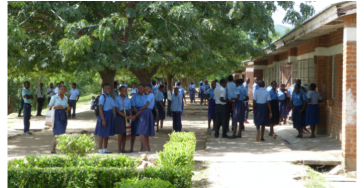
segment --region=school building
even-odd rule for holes
[[[318,89],[324,100],[320,105],[321,125],[316,128],[317,134],[327,134],[342,141],[342,154],[343,160],[342,164],[346,170],[356,170],[357,147],[356,142],[356,113],[357,80],[356,77],[356,25],[357,21],[355,1],[348,1],[339,3],[333,4],[304,22],[301,27],[294,29],[274,42],[276,46],[276,50],[272,51],[268,49],[264,49],[267,55],[263,57],[254,57],[249,61],[243,62],[245,66],[245,70],[241,71],[233,71],[234,79],[250,77],[251,81],[249,85],[249,97],[252,101],[252,94],[253,78],[256,77],[260,80],[264,80],[267,87],[273,79],[279,83],[285,83],[288,89],[293,83],[293,79],[301,79],[303,85],[309,88],[310,83],[316,83]]]

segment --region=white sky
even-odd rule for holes
[[[332,4],[343,1],[341,0],[333,0],[329,1],[325,0],[321,0],[319,1],[311,1],[311,5],[313,5],[315,9],[315,13],[317,13],[324,9]],[[278,6],[277,10],[276,11],[272,16],[275,23],[275,24],[286,25],[284,26],[294,27],[291,25],[281,23],[285,15],[285,11],[280,7]],[[295,1],[295,8],[298,12],[299,10],[299,6],[301,2],[306,2],[304,1]]]

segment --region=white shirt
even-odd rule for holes
[[[77,88],[75,89],[72,88],[70,91],[70,100],[77,100],[77,98],[80,94]]]
[[[36,97],[39,98],[45,98],[45,93],[44,89],[38,88],[37,87],[36,93]]]
[[[225,98],[226,96],[226,92],[225,88],[219,85],[218,87],[217,85],[214,91],[214,95],[215,103],[217,104],[224,105],[227,103],[225,102],[220,101],[220,97],[224,97],[222,98],[227,99]]]
[[[53,91],[54,94],[58,94],[58,92],[59,88],[57,86]]]
[[[270,94],[267,90],[263,88],[261,88],[257,89],[254,93],[253,100],[256,100],[256,103],[259,104],[265,104],[266,102],[271,100],[270,95]]]
[[[319,92],[313,91],[309,91],[307,95],[307,98],[312,100],[311,101],[309,104],[318,104],[318,100],[322,100],[322,98]]]
[[[168,100],[172,100],[172,92],[169,90],[168,89],[167,96]]]
[[[50,86],[47,90],[47,93],[49,93],[49,96],[50,97],[52,97],[55,93],[54,94],[54,89],[51,89]],[[52,93],[50,93],[48,92],[50,92]]]
[[[137,88],[133,89],[135,88],[131,88],[131,90],[130,94],[135,94],[139,91],[138,90]]]
[[[236,88],[237,88],[235,83],[233,82],[228,82],[226,86],[226,91],[227,89],[228,95],[227,97],[230,101],[232,99],[230,98],[234,98],[236,97],[236,93],[234,92],[236,92]]]

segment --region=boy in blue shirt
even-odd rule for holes
[[[72,107],[68,113],[68,116],[70,119],[71,115],[71,111],[73,107],[73,111],[72,118],[75,118],[75,114],[76,104],[79,99],[79,95],[80,95],[79,91],[76,87],[76,83],[72,83],[72,89],[70,91],[69,98],[68,96],[69,100],[69,106]]]
[[[181,122],[181,118],[180,114],[182,105],[182,99],[179,95],[179,88],[175,87],[174,90],[174,95],[173,93],[172,98],[171,111],[173,115],[173,130],[177,132],[181,132],[182,127]]]
[[[33,97],[32,93],[29,88],[30,87],[30,83],[27,81],[24,82],[24,87],[22,90],[22,97],[24,101],[24,112],[23,116],[24,130],[24,134],[26,135],[30,135],[33,133],[29,132],[30,126],[30,120],[31,106]]]
[[[163,127],[163,121],[165,118],[165,106],[163,102],[164,97],[163,93],[164,89],[164,85],[160,85],[158,89],[158,94],[157,92],[156,99],[157,103],[156,103],[158,111],[158,115],[160,122],[161,130]],[[159,131],[158,125],[159,127],[159,121],[157,121],[157,131]]]

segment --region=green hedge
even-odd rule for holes
[[[159,179],[145,179],[141,180],[135,179],[129,179],[116,183],[115,182],[116,188],[175,188],[176,186],[171,184],[170,182]]]

